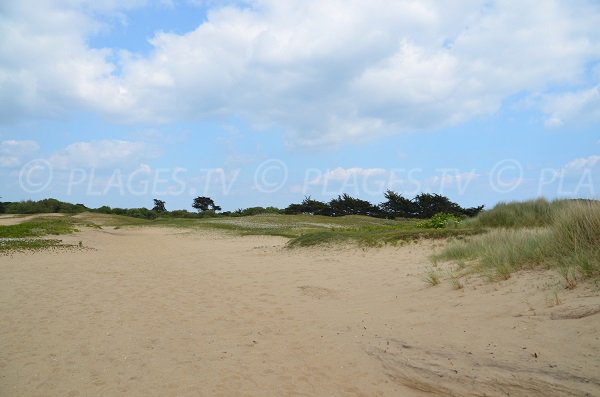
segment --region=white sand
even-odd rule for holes
[[[573,291],[559,291],[560,305],[551,304],[556,276],[545,273],[518,274],[508,281],[490,284],[482,280],[470,280],[463,290],[453,290],[448,282],[430,288],[421,280],[433,248],[431,243],[368,250],[352,249],[283,249],[285,239],[270,237],[231,237],[169,229],[103,229],[67,237],[94,249],[17,254],[0,257],[0,396],[441,396],[600,396],[600,314],[590,314],[600,307],[598,292],[581,285]]]

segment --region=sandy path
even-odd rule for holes
[[[284,250],[284,239],[269,237],[227,237],[165,229],[89,230],[69,238],[95,250],[0,256],[0,396],[271,396],[296,395],[393,396],[457,395],[566,396],[600,395],[600,314],[591,314],[600,303],[597,292],[581,287],[572,292],[560,292],[561,306],[547,307],[549,275],[522,275],[504,283],[490,284],[474,281],[458,292],[446,284],[428,288],[419,277],[428,263],[431,244],[380,249]],[[564,319],[579,309],[583,318]]]

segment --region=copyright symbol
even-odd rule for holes
[[[494,191],[500,193],[507,193],[513,191],[521,184],[523,175],[523,169],[520,163],[514,159],[505,159],[495,164],[490,173],[489,178],[489,182]]]
[[[34,159],[25,164],[21,169],[19,175],[19,182],[22,190],[28,193],[38,193],[48,188],[53,178],[53,169],[51,164],[47,160],[41,159]]]
[[[255,171],[254,179],[254,183],[257,190],[264,193],[272,193],[282,188],[287,181],[288,175],[288,168],[282,160],[276,159],[269,159],[260,164]]]

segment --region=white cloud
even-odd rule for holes
[[[360,141],[387,134],[446,126],[498,111],[503,101],[515,94],[537,94],[550,98],[543,105],[549,125],[571,121],[580,113],[599,108],[597,83],[586,76],[586,67],[600,56],[600,7],[596,1],[502,1],[468,0],[459,2],[360,0],[258,0],[239,2],[200,2],[211,9],[205,22],[187,34],[158,33],[150,40],[154,50],[148,55],[88,47],[85,39],[105,28],[95,17],[98,13],[117,14],[146,3],[142,1],[72,1],[67,3],[22,1],[4,7],[0,30],[3,43],[0,47],[0,120],[62,114],[81,107],[101,112],[114,120],[155,122],[220,117],[242,118],[257,128],[275,126],[287,132],[292,144],[319,145]],[[587,87],[554,100],[549,87],[554,85]],[[108,57],[117,55],[119,70],[115,64]]]
[[[565,123],[580,122],[600,122],[600,85],[591,88],[563,94],[547,95],[542,100],[542,107],[547,114],[546,125],[552,127],[559,126]]]
[[[119,140],[99,140],[101,141],[79,142],[71,144],[61,151],[51,156],[49,160],[53,167],[57,169],[88,168],[97,168],[102,169],[126,166],[137,164],[142,160],[154,158],[158,156],[158,151],[154,147],[142,142],[134,142]]]
[[[18,141],[16,140],[8,140],[0,142],[0,167],[19,167],[25,159],[39,150],[39,146],[37,142],[29,140]]]
[[[381,168],[362,168],[358,167],[346,168],[338,167],[338,168],[331,170],[315,177],[307,183],[314,185],[326,185],[332,182],[347,182],[354,178],[368,178],[374,176],[382,175],[386,173],[386,170]]]
[[[580,171],[585,169],[589,169],[593,168],[596,164],[600,162],[600,155],[591,155],[591,156],[580,158],[575,159],[571,161],[564,166],[563,170],[567,172],[572,171]]]

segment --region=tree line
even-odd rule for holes
[[[438,213],[445,213],[460,217],[473,217],[483,210],[484,206],[464,208],[443,195],[424,193],[418,195],[411,199],[406,198],[396,192],[389,190],[384,195],[386,201],[376,205],[364,200],[352,197],[347,194],[343,194],[327,202],[317,201],[308,196],[299,204],[291,204],[284,210],[284,214],[306,214],[330,216],[362,215],[392,219],[399,218],[417,218],[424,219],[429,218]]]
[[[215,216],[245,216],[269,213],[274,214],[298,214],[331,216],[362,215],[389,219],[402,218],[416,218],[425,219],[430,218],[439,213],[451,214],[457,217],[470,217],[475,216],[483,210],[484,206],[464,208],[443,195],[424,193],[418,195],[411,199],[406,198],[395,192],[389,190],[384,193],[385,201],[376,205],[364,200],[343,194],[327,202],[315,200],[308,196],[300,203],[291,204],[284,209],[273,207],[253,207],[232,211],[220,212],[221,208],[209,197],[200,196],[193,199],[192,206],[197,212],[190,212],[186,210],[167,211],[165,200],[155,199],[153,209],[143,208],[112,208],[108,206],[103,206],[95,209],[89,208],[82,204],[73,204],[60,201],[52,198],[36,201],[31,200],[18,202],[0,202],[0,213],[24,214],[45,213],[78,213],[86,211],[151,219],[161,216],[188,218]]]

